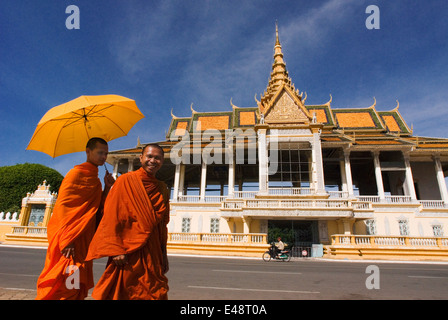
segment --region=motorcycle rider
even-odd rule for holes
[[[281,237],[278,237],[277,240],[276,246],[277,250],[276,251],[278,252],[276,252],[278,256],[281,255],[281,254],[285,247],[284,243],[281,241]]]

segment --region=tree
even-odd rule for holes
[[[58,171],[40,164],[35,164],[25,163],[12,166],[6,166],[0,167],[0,212],[11,212],[20,211],[22,198],[24,198],[28,192],[34,192],[41,183],[45,180],[47,181],[47,185],[50,185],[50,191],[58,192],[60,186],[62,182],[63,177]]]
[[[271,226],[268,231],[268,243],[277,242],[278,237],[281,237],[282,241],[283,242],[289,246],[295,245],[294,244],[294,230],[291,228],[282,228],[275,226]]]

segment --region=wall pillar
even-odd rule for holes
[[[344,219],[346,218],[337,220],[339,232],[341,234],[347,235],[351,235],[353,232],[353,225],[355,220],[353,219]]]
[[[380,200],[384,200],[385,198],[384,188],[383,183],[381,169],[379,157],[379,150],[378,152],[377,150],[373,152],[374,158],[374,164],[376,181],[378,193]]]
[[[343,149],[344,159],[344,168],[346,187],[349,195],[349,199],[354,197],[353,186],[351,169],[350,158],[350,150],[346,149]]]
[[[250,233],[250,226],[252,219],[252,218],[247,216],[243,216],[242,218],[243,222],[243,233],[248,234]]]
[[[448,194],[444,176],[441,163],[440,158],[439,156],[434,156],[435,169],[436,171],[437,180],[441,196],[441,199],[445,202],[443,203],[448,203]]]
[[[179,191],[180,179],[181,163],[177,164],[175,169],[174,184],[173,197],[172,201],[175,202],[179,201],[178,200]]]
[[[325,188],[324,175],[323,169],[322,150],[320,136],[320,131],[323,125],[319,124],[317,125],[313,123],[310,127],[313,134],[313,137],[311,141],[312,151],[312,156],[313,178],[313,183],[315,180],[315,192],[318,194],[326,194]]]
[[[205,200],[206,183],[207,167],[207,163],[206,159],[203,159],[202,163],[201,172],[201,176],[200,195],[200,201],[204,202]]]
[[[113,176],[116,180],[117,179],[118,171],[119,161],[121,160],[117,159],[114,162]]]
[[[232,153],[228,160],[229,161],[228,174],[228,197],[233,198],[234,196],[235,176],[235,162],[233,157],[233,153]]]
[[[134,160],[133,158],[129,158],[128,161],[128,172],[130,172],[134,171],[134,163],[133,159]]]
[[[412,201],[416,201],[417,199],[415,190],[413,177],[411,168],[410,163],[410,157],[408,152],[403,152],[403,154],[405,166],[406,171],[405,172],[406,176],[405,177],[407,189]]]
[[[266,135],[268,126],[263,125],[258,128],[258,149],[259,171],[259,194],[268,194],[268,164],[267,141]]]

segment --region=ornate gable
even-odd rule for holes
[[[301,101],[297,98],[293,92],[286,87],[283,87],[273,99],[273,103],[269,106],[265,112],[264,117],[265,123],[270,124],[309,124],[311,118],[309,113],[307,109],[302,105]]]

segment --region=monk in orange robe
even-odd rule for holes
[[[37,281],[37,300],[82,300],[87,296],[88,290],[94,286],[92,262],[85,262],[85,258],[96,227],[96,216],[114,180],[111,174],[107,172],[104,179],[105,185],[104,192],[98,176],[98,165],[103,165],[106,160],[108,152],[107,142],[99,138],[91,138],[86,146],[87,162],[76,166],[67,173],[60,187],[57,200],[47,227],[47,235],[49,243],[44,267]]]
[[[144,148],[140,157],[142,167],[135,171],[127,173],[118,177],[105,202],[104,214],[89,248],[87,260],[109,257],[105,271],[92,292],[92,298],[99,300],[167,300],[168,280],[165,274],[168,270],[168,262],[166,249],[167,243],[167,224],[169,220],[169,194],[166,185],[154,176],[163,164],[163,149],[156,144],[150,144]]]

